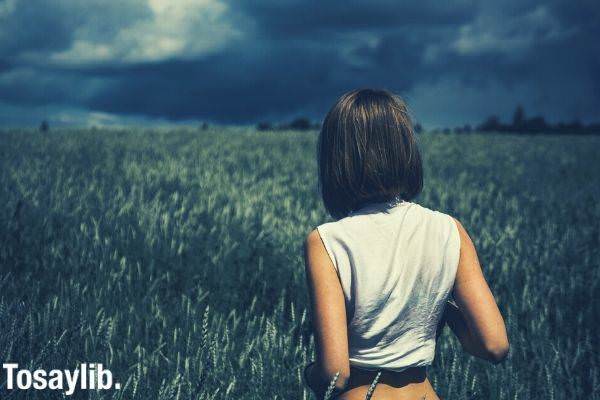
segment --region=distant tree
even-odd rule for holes
[[[585,127],[585,131],[586,133],[595,134],[600,134],[600,123],[594,123],[590,124]]]
[[[586,133],[589,131],[579,120],[575,120],[569,123],[560,122],[555,125],[554,129],[559,133],[563,134]]]
[[[523,107],[520,105],[518,105],[513,115],[512,126],[512,130],[519,130],[523,129],[525,121],[525,113]]]
[[[257,124],[256,129],[259,131],[264,131],[273,130],[273,126],[270,122],[266,121],[262,121]]]
[[[532,118],[526,118],[523,107],[519,105],[515,110],[511,124],[503,124],[497,116],[493,115],[489,117],[481,124],[477,126],[477,130],[484,132],[513,132],[536,133],[550,133],[573,134],[600,134],[600,123],[592,124],[587,125],[576,119],[568,123],[560,122],[553,124],[548,123],[543,116],[536,116]],[[466,124],[462,129],[463,132],[469,132],[472,128]]]
[[[572,131],[576,133],[577,132],[583,131],[585,128],[583,124],[578,120],[575,120],[568,124],[567,125]]]
[[[203,122],[201,125],[201,130],[208,130],[209,126],[210,125],[206,122]]]
[[[49,122],[47,120],[43,120],[40,125],[39,128],[40,131],[43,132],[48,132],[50,128],[49,126]]]
[[[537,133],[550,130],[550,128],[543,116],[536,116],[535,118],[527,119],[524,123],[524,130],[528,132]]]
[[[443,131],[444,134],[448,134],[452,132],[451,131],[450,128],[444,128]]]
[[[453,131],[456,133],[463,133],[464,131],[463,132],[463,127],[459,126],[457,127],[455,127]]]
[[[483,122],[483,123],[479,125],[478,130],[485,132],[501,131],[503,128],[498,116],[493,115],[489,117]]]
[[[298,130],[308,130],[312,128],[312,124],[310,120],[308,118],[304,117],[299,117],[290,122],[288,126],[289,129]]]
[[[420,123],[416,123],[414,126],[414,132],[419,134],[423,132],[423,127]]]
[[[466,133],[470,133],[472,132],[472,128],[470,124],[465,124],[463,128],[463,132]]]

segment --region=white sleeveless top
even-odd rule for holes
[[[459,259],[460,239],[456,224],[451,216],[409,202],[372,204],[338,221],[322,224],[317,228],[326,249],[338,273],[344,294],[348,319],[349,356],[351,365],[369,370],[382,369],[399,371],[412,367],[431,365],[434,357],[436,340],[436,329],[453,287]]]

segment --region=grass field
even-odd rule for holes
[[[207,130],[55,130],[46,134],[30,131],[4,131],[0,133],[0,323],[0,362],[14,361],[31,369],[74,368],[81,362],[103,363],[124,387],[119,391],[81,392],[71,398],[110,399],[302,399],[310,397],[301,382],[301,367],[312,357],[313,343],[310,333],[301,250],[304,235],[327,218],[317,193],[315,153],[316,132],[259,132],[237,128]],[[600,137],[469,135],[423,134],[420,138],[426,172],[424,192],[416,202],[457,216],[474,238],[487,277],[507,320],[512,352],[505,363],[495,367],[466,356],[448,330],[443,334],[430,375],[439,394],[449,399],[600,399],[600,358],[598,345],[600,312]],[[63,398],[60,392],[8,392],[0,379],[0,398]]]

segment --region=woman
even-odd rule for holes
[[[443,317],[468,353],[495,363],[502,361],[507,355],[509,346],[504,321],[483,275],[473,243],[460,222],[445,214],[425,208],[411,201],[421,191],[423,182],[421,159],[405,104],[397,97],[385,91],[367,89],[350,92],[340,98],[327,115],[320,134],[318,155],[319,177],[324,205],[335,221],[321,225],[308,235],[305,245],[306,272],[311,301],[316,348],[316,361],[305,368],[305,379],[318,398],[322,398],[334,376],[333,396],[339,400],[364,399],[374,379],[379,376],[372,400],[439,399],[427,378],[426,369],[433,361],[438,327]]]

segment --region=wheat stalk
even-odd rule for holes
[[[340,373],[338,371],[331,381],[326,391],[324,396],[324,400],[329,400],[335,388],[335,385],[339,377]]]
[[[379,371],[372,382],[366,394],[365,399],[366,400],[370,400],[376,387],[378,382],[381,375],[381,371]]]

